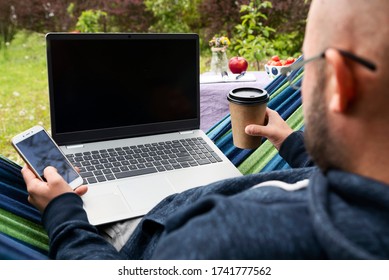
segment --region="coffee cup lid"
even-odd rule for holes
[[[227,99],[231,102],[233,102],[239,104],[247,105],[254,104],[267,103],[269,100],[269,96],[266,90],[260,89],[258,88],[245,87],[241,88],[236,88],[230,91],[227,97]]]

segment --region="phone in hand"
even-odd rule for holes
[[[83,179],[75,169],[45,129],[41,126],[35,126],[13,137],[11,142],[13,146],[26,163],[40,180],[46,181],[43,172],[46,167],[51,166],[55,167],[59,173],[70,186],[74,189],[81,185],[83,183]]]

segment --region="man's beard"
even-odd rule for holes
[[[306,117],[306,125],[304,134],[306,147],[308,152],[317,166],[319,166],[322,170],[324,172],[331,168],[341,168],[344,160],[339,144],[335,142],[333,137],[331,137],[331,132],[329,128],[329,122],[326,108],[325,93],[325,79],[324,75],[320,75],[315,87],[311,93],[311,107],[310,107]]]

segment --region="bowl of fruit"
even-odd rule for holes
[[[265,69],[269,77],[273,79],[277,77],[281,74],[281,69],[284,67],[286,67],[292,64],[296,61],[296,58],[292,57],[290,57],[286,59],[280,59],[280,57],[276,55],[275,54],[265,65]]]

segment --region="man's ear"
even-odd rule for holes
[[[329,106],[329,110],[334,112],[341,113],[345,112],[349,107],[352,102],[356,96],[355,86],[353,74],[349,66],[346,62],[346,58],[343,57],[337,50],[333,49],[328,49],[325,54],[325,56],[327,63],[330,68],[330,77],[328,77],[329,81],[327,90],[328,90],[330,95]]]

